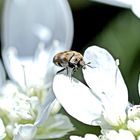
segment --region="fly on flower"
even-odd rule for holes
[[[58,73],[63,72],[61,71],[67,70],[67,74],[68,74],[68,70],[71,69],[72,69],[72,72],[74,72],[80,68],[80,67],[84,69],[87,67],[85,67],[86,65],[90,67],[92,66],[88,65],[89,63],[90,65],[90,62],[86,64],[81,53],[74,51],[65,51],[63,52],[58,53],[54,56],[53,60],[54,64],[58,66],[62,67],[64,68],[56,73]]]

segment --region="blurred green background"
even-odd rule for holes
[[[138,93],[138,81],[140,69],[140,21],[129,9],[125,9],[106,5],[100,3],[96,3],[92,1],[82,0],[69,0],[70,6],[72,10],[73,17],[74,23],[74,38],[73,42],[72,49],[83,53],[86,48],[91,45],[98,45],[107,49],[115,58],[119,58],[120,62],[120,68],[123,76],[127,85],[129,92],[129,101],[134,104],[140,104],[140,99]],[[81,123],[68,115],[62,108],[61,112],[69,116],[76,129],[76,130],[65,137],[57,140],[64,140],[68,139],[69,135],[74,134],[83,136],[86,133],[94,133],[99,134],[100,128],[96,127],[89,126]],[[0,5],[2,5],[2,0],[0,0]],[[78,77],[81,79],[82,81],[82,77]],[[1,8],[2,10],[2,6],[0,6]]]

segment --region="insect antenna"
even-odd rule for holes
[[[87,66],[91,68],[95,68],[90,65],[91,63],[92,62],[87,62],[89,63],[83,64],[85,65],[81,68],[85,69],[86,67],[85,66]]]

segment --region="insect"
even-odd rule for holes
[[[64,68],[56,73],[58,73],[64,71],[62,70],[67,70],[67,75],[68,73],[68,69],[70,69],[71,67],[73,73],[74,72],[79,68],[81,67],[81,68],[85,69],[86,68],[84,67],[90,63],[86,64],[85,61],[84,62],[83,57],[81,53],[74,51],[65,51],[63,52],[57,53],[53,58],[53,63],[58,66],[59,66]]]

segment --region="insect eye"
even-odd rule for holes
[[[76,57],[74,61],[77,62],[78,60]]]

